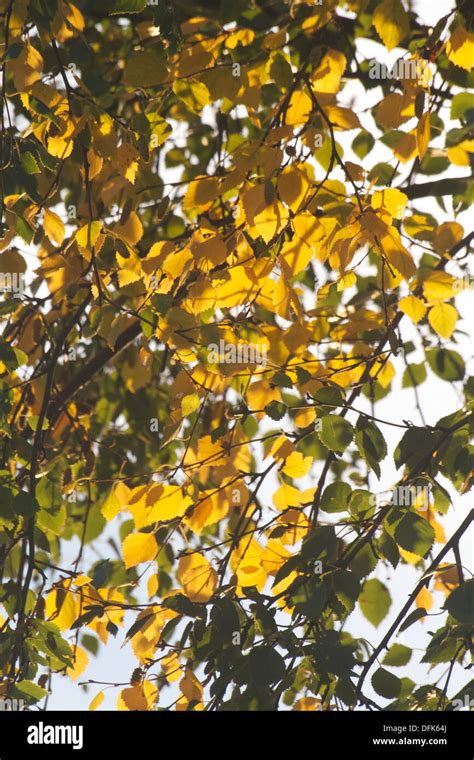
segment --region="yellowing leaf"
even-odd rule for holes
[[[92,700],[89,705],[89,710],[93,711],[97,709],[102,703],[104,700],[104,692],[100,691]]]
[[[282,471],[289,477],[294,478],[299,478],[303,477],[309,473],[313,460],[311,456],[306,457],[300,452],[294,451],[287,459]]]
[[[390,265],[396,269],[406,280],[410,279],[416,272],[416,266],[411,255],[401,242],[400,236],[397,229],[391,225],[386,235],[382,237],[380,242],[383,251]]]
[[[192,602],[207,602],[211,597],[217,587],[218,581],[218,577],[216,572],[212,567],[207,559],[203,555],[196,553],[180,558],[177,575],[186,595]]]
[[[371,204],[374,209],[383,208],[394,218],[401,219],[404,210],[408,200],[406,194],[395,188],[386,188],[381,191],[375,191],[373,195]]]
[[[347,64],[347,60],[343,53],[337,50],[330,49],[323,57],[319,65],[311,75],[311,80],[313,88],[316,92],[331,93],[337,93],[339,89],[341,79]]]
[[[183,671],[180,664],[179,658],[176,652],[172,652],[171,654],[165,657],[161,661],[161,666],[165,674],[167,681],[170,683],[180,679],[183,674]]]
[[[433,604],[433,600],[431,592],[425,587],[423,587],[416,597],[416,608],[423,608],[428,611],[432,608]]]
[[[124,561],[126,568],[133,567],[141,563],[154,560],[157,553],[157,545],[155,537],[153,533],[131,533],[123,540],[122,548]]]
[[[250,45],[253,41],[255,36],[255,32],[250,29],[241,29],[234,32],[227,37],[225,44],[226,48],[232,49],[236,48],[239,43],[244,46]]]
[[[464,232],[463,226],[457,222],[445,222],[439,226],[436,230],[433,241],[433,247],[436,252],[441,255],[448,252],[463,238]]]
[[[455,328],[458,318],[458,312],[452,305],[441,302],[439,302],[430,309],[428,316],[429,323],[438,335],[446,339],[448,339],[452,334]]]
[[[418,154],[421,162],[425,156],[430,140],[430,117],[428,111],[421,116],[418,122],[416,134]]]
[[[145,681],[141,684],[137,684],[122,690],[119,695],[117,701],[117,710],[140,711],[144,711],[151,710],[156,702],[158,697],[158,690],[156,686],[149,681]]]
[[[455,293],[454,283],[455,279],[452,275],[442,271],[432,271],[423,281],[423,293],[427,301],[445,300],[451,298]]]
[[[73,666],[67,668],[67,673],[74,681],[78,678],[86,668],[89,663],[89,657],[85,650],[80,647],[77,644],[74,649],[74,662]]]
[[[209,208],[217,197],[219,190],[219,181],[217,177],[201,176],[190,182],[183,203],[183,209],[187,211],[193,208],[198,208],[202,210]]]
[[[470,71],[474,65],[474,35],[466,30],[462,25],[458,25],[446,44],[446,51],[448,58],[453,64],[466,70]]]
[[[292,126],[297,126],[306,123],[312,110],[312,101],[309,95],[304,90],[296,90],[292,95],[289,102],[285,118],[285,124]]]
[[[182,398],[181,405],[182,412],[183,416],[188,416],[198,409],[200,403],[200,399],[197,393],[186,395]]]
[[[409,23],[408,16],[402,4],[401,0],[385,0],[375,8],[373,15],[373,23],[379,36],[389,51],[398,45],[409,32]]]
[[[326,114],[332,123],[335,130],[342,130],[342,131],[355,129],[362,127],[358,116],[353,110],[335,105],[329,105],[325,107]]]
[[[90,249],[94,247],[97,242],[102,229],[102,223],[99,221],[95,221],[85,225],[78,230],[75,234],[76,241],[81,249]]]
[[[55,213],[48,209],[45,209],[44,214],[44,219],[43,223],[45,232],[47,236],[51,241],[61,245],[65,236],[65,227],[60,217]]]
[[[403,163],[406,163],[411,160],[416,156],[418,148],[417,147],[417,141],[415,135],[411,132],[403,135],[393,148],[394,155]]]
[[[408,316],[413,322],[418,323],[424,316],[427,310],[427,308],[421,299],[415,296],[411,295],[401,299],[399,302],[399,309]]]

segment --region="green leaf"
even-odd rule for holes
[[[20,515],[24,517],[32,517],[39,509],[39,505],[35,497],[28,493],[23,491],[14,496],[12,507],[16,515]]]
[[[470,122],[474,122],[474,99],[472,94],[467,92],[461,92],[454,96],[451,102],[451,119],[462,119]]]
[[[312,530],[310,534],[304,539],[300,554],[304,560],[312,559],[315,560],[322,556],[330,555],[336,543],[336,536],[334,526],[319,526]]]
[[[320,502],[320,508],[327,513],[349,511],[349,499],[351,498],[352,490],[348,484],[341,481],[337,481],[327,486],[322,494]]]
[[[12,521],[15,517],[15,513],[13,509],[13,496],[12,492],[8,489],[4,487],[0,487],[0,521],[4,520],[8,522]]]
[[[457,620],[463,624],[470,625],[474,625],[474,579],[469,579],[451,592],[444,605],[445,609]]]
[[[315,400],[322,413],[330,413],[334,407],[340,407],[344,406],[345,402],[341,389],[331,386],[325,387],[318,390],[314,396],[314,400]]]
[[[400,693],[402,684],[399,678],[390,672],[383,668],[379,668],[372,677],[371,682],[374,689],[380,696],[388,699],[392,699],[398,697]]]
[[[427,616],[427,609],[423,608],[418,608],[409,614],[405,620],[399,628],[398,632],[400,633],[404,631],[408,628],[413,624],[423,617]]]
[[[124,14],[129,14],[138,13],[146,9],[147,5],[147,0],[94,0],[94,11],[99,12],[103,12],[111,15]]]
[[[399,442],[394,454],[394,460],[397,467],[398,468],[405,464],[410,468],[426,457],[429,452],[435,450],[435,439],[433,433],[426,428],[413,426],[406,431]]]
[[[34,231],[22,216],[15,215],[14,227],[18,235],[28,244],[32,242],[34,234]]]
[[[287,411],[287,406],[281,402],[274,400],[265,406],[264,410],[267,415],[273,420],[278,421],[282,419],[285,415]]]
[[[387,454],[387,446],[384,437],[377,426],[366,418],[360,415],[356,424],[355,437],[355,442],[360,454],[366,462],[376,474],[380,479],[380,469],[379,462],[383,460]]]
[[[333,414],[329,414],[322,417],[321,422],[321,428],[319,431],[319,437],[322,443],[330,450],[335,452],[342,453],[347,449],[353,438],[353,428],[350,422],[339,416]]]
[[[385,530],[383,530],[378,543],[380,553],[389,561],[394,569],[397,567],[400,559],[400,553],[397,545],[390,534]]]
[[[374,578],[366,581],[363,586],[359,600],[360,607],[364,617],[376,627],[381,623],[388,613],[392,602],[390,594],[386,586],[380,581]]]
[[[37,430],[39,420],[39,416],[37,415],[32,415],[27,418],[27,422],[29,426],[33,431]],[[47,430],[49,427],[49,421],[45,418],[42,423],[42,430]]]
[[[250,652],[248,656],[248,664],[250,675],[252,680],[258,688],[265,688],[281,680],[286,675],[286,668],[284,658],[272,647],[264,645],[257,647]]]
[[[18,366],[18,360],[15,351],[11,345],[4,341],[0,341],[0,360],[10,371],[15,370]]]
[[[462,380],[465,374],[465,363],[460,354],[455,351],[449,350],[442,348],[437,348],[426,351],[426,358],[430,367],[435,374],[443,380],[450,382]]]
[[[407,512],[395,528],[394,537],[397,543],[404,549],[423,557],[430,549],[434,543],[435,533],[433,526],[425,519],[411,512]]]
[[[21,163],[27,174],[31,175],[41,173],[41,169],[34,155],[29,151],[25,151],[27,152],[22,153],[20,159]]]
[[[29,704],[36,703],[48,695],[48,691],[29,680],[24,680],[17,683],[14,688],[15,696],[26,699]]]
[[[388,666],[395,667],[400,667],[406,665],[410,661],[412,654],[412,649],[402,644],[393,644],[383,659],[383,663]]]
[[[351,146],[354,153],[361,159],[365,158],[374,146],[375,142],[374,138],[371,133],[365,130],[361,130],[357,136],[353,141]]]
[[[422,384],[427,378],[427,373],[426,369],[425,364],[421,363],[419,364],[412,364],[407,367],[404,372],[402,382],[402,387],[405,388],[415,387]]]

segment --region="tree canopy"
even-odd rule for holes
[[[474,620],[474,583],[459,546],[472,527],[474,512],[454,512],[456,500],[474,486],[473,412],[474,380],[458,343],[462,333],[456,301],[472,283],[468,266],[472,234],[457,219],[471,204],[474,145],[474,22],[466,1],[429,25],[406,0],[236,0],[229,2],[178,0],[0,0],[2,85],[0,279],[2,283],[0,357],[0,694],[42,704],[51,688],[60,692],[63,677],[86,682],[88,663],[104,656],[112,636],[126,643],[137,660],[129,681],[114,688],[118,710],[400,709],[452,710],[452,700],[472,691],[472,684],[453,692],[450,677],[468,663]],[[435,400],[425,390],[433,377],[456,388],[459,408],[438,420]],[[388,420],[377,407],[401,385],[414,393],[416,418],[396,406]],[[450,668],[445,681],[416,683],[401,668],[414,663]],[[389,578],[408,565],[418,578],[396,610]],[[429,632],[430,644],[421,652],[396,641],[397,633],[412,626]],[[350,632],[354,611],[373,625],[370,639]],[[382,472],[387,463],[398,474],[384,498]],[[398,428],[398,445],[387,445],[386,426]],[[105,692],[94,687],[90,708],[99,708]]]

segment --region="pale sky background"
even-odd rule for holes
[[[353,635],[366,637],[372,644],[377,644],[396,616],[420,576],[414,569],[404,564],[396,569],[378,568],[375,575],[388,586],[393,600],[389,614],[376,630],[362,615],[357,606],[344,628]],[[138,664],[129,645],[121,649],[125,631],[134,622],[135,614],[127,614],[125,623],[116,638],[110,637],[106,647],[100,646],[98,658],[90,656],[90,664],[79,678],[79,682],[90,679],[109,682],[128,682],[132,671]],[[427,632],[441,627],[444,618],[440,614],[410,628],[400,637],[392,639],[392,643],[401,641],[417,650],[408,667],[389,669],[398,676],[409,675],[416,683],[435,683],[447,669],[447,664],[436,666],[429,674],[427,666],[417,666],[415,654],[421,656],[431,638]],[[440,417],[455,411],[460,404],[457,387],[437,379],[429,369],[429,379],[421,386],[419,393],[427,424],[434,424]],[[401,379],[405,367],[402,358],[392,359],[397,371],[392,392],[376,405],[376,416],[394,422],[406,419],[421,424],[414,402],[414,389],[401,389]],[[95,684],[83,689],[67,677],[55,675],[53,679],[53,690],[48,702],[48,709],[74,710],[87,709],[92,698],[104,687]],[[339,96],[341,105],[350,105],[355,95],[354,110],[358,113],[363,126],[375,135],[374,122],[367,109],[382,99],[380,87],[367,92],[352,79]],[[456,302],[462,319],[457,326],[468,334],[459,338],[455,347],[465,359],[472,356],[472,327],[474,316],[473,289],[461,293]],[[447,481],[440,480],[455,497],[449,514],[441,519],[449,537],[464,519],[473,502],[472,492],[459,498]],[[394,160],[391,150],[379,145],[362,162],[350,151],[346,151],[357,132],[346,133],[338,132],[337,139],[345,150],[343,157],[370,168],[380,160]],[[419,16],[433,24],[453,8],[451,0],[418,0],[412,4]],[[356,45],[362,57],[374,58],[391,66],[403,52],[399,48],[387,53],[383,45],[360,39]],[[382,464],[382,478],[379,484],[374,477],[371,484],[376,492],[389,489],[401,476],[390,463],[390,455]],[[432,213],[439,223],[454,219],[449,198],[445,198],[449,214],[444,214],[432,198],[415,201],[417,209]],[[95,544],[95,552],[87,547],[80,570],[87,571],[91,563],[98,559],[97,548],[106,558],[112,549],[104,540]],[[469,679],[469,672],[456,665],[450,684],[449,695],[455,694]],[[461,555],[465,565],[473,569],[473,530],[461,542]],[[393,427],[381,425],[391,452],[405,431]],[[105,699],[99,710],[115,709],[119,688],[104,688]],[[402,334],[405,340],[413,339],[418,346],[417,330],[406,316],[402,323]],[[66,567],[76,556],[78,544],[75,540],[63,548],[65,558],[61,563]],[[176,686],[162,691],[159,706],[166,706],[176,699]],[[389,703],[371,690],[369,676],[363,691],[381,705]],[[270,504],[275,482],[269,478],[261,494]],[[465,167],[452,167],[444,176],[460,176],[469,174]],[[469,214],[465,212],[456,218],[469,232]],[[357,403],[357,408],[370,412],[369,402],[362,396]],[[410,355],[411,363],[425,360],[422,351]],[[322,465],[318,462],[315,468],[315,477],[308,481],[308,487],[316,481]],[[410,167],[410,162],[395,183],[400,186]],[[165,177],[169,181],[181,178],[169,170]],[[202,117],[213,123],[212,112],[208,108]],[[440,114],[449,126],[449,110]],[[473,374],[474,363],[471,359],[468,365],[468,374]],[[442,595],[436,593],[435,604],[442,605]],[[342,179],[342,174],[334,172],[330,177]],[[430,178],[419,176],[418,181],[426,182]],[[356,415],[350,414],[347,418],[353,422]],[[318,166],[317,180],[323,175]],[[119,522],[112,524],[114,534]],[[449,554],[445,561],[453,560]],[[459,274],[454,268],[448,271]]]

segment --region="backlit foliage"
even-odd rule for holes
[[[464,2],[429,28],[403,0],[180,2],[132,0],[0,0],[2,88],[0,271],[5,282],[25,283],[22,299],[5,287],[0,348],[0,551],[1,575],[0,691],[36,703],[62,687],[62,677],[83,682],[94,657],[104,657],[112,636],[127,644],[137,661],[129,682],[112,687],[120,710],[375,709],[389,704],[398,709],[445,709],[455,694],[448,683],[415,682],[398,669],[410,662],[467,664],[473,634],[473,584],[458,545],[474,515],[456,513],[456,532],[446,530],[456,496],[473,488],[473,381],[455,344],[459,336],[457,296],[465,286],[471,235],[457,219],[473,198],[468,176],[474,150],[473,101],[474,26]],[[398,446],[388,446],[377,403],[400,386],[400,369],[417,403],[417,421],[405,420],[405,410],[394,407],[390,422],[399,428]],[[458,410],[430,425],[423,419],[423,382],[433,378],[456,387]],[[366,40],[400,52],[396,77],[373,76],[375,62],[362,53]],[[405,564],[417,579],[396,609],[387,579]],[[381,467],[391,462],[402,501],[381,502]],[[431,641],[422,653],[396,641],[398,629],[414,625]],[[351,632],[352,611],[373,624],[370,641]],[[89,709],[100,708],[105,693],[94,686]],[[210,346],[225,346],[233,360],[210,356]]]

